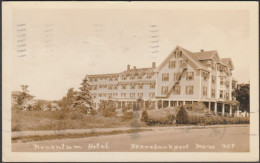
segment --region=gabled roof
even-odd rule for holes
[[[158,67],[156,71],[157,72],[159,72],[166,63],[168,63],[169,60],[173,57],[174,53],[174,51],[177,51],[175,50],[180,49],[186,57],[194,63],[198,69],[202,69],[206,71],[209,71],[207,67],[201,64],[197,57],[191,52],[190,51],[183,48],[179,46],[177,46],[166,58]]]
[[[121,73],[125,75],[127,74],[132,75],[139,74],[137,75],[142,75],[148,73],[153,73],[156,68],[149,67],[151,68],[135,68],[128,70],[130,71],[125,71]]]
[[[221,58],[221,63],[226,66],[230,63],[231,64],[231,68],[234,69],[234,66],[232,62],[231,58]]]

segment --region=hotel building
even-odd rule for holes
[[[96,109],[101,100],[112,100],[117,102],[119,108],[129,104],[133,104],[140,98],[145,101],[149,101],[154,104],[157,109],[182,105],[189,104],[196,102],[203,102],[209,110],[222,114],[232,114],[232,106],[228,104],[232,99],[231,93],[232,91],[232,71],[234,68],[231,58],[220,58],[218,53],[216,50],[210,51],[191,52],[179,46],[177,46],[164,60],[157,68],[155,62],[153,62],[151,67],[145,68],[136,68],[135,65],[132,69],[128,64],[126,70],[122,72],[110,74],[104,74],[88,75],[89,82]]]

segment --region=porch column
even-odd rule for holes
[[[158,109],[158,100],[155,100],[155,109]]]
[[[229,107],[230,111],[230,116],[232,116],[232,105],[230,103]]]
[[[225,105],[223,101],[222,106],[222,115],[224,115],[225,111]]]
[[[210,112],[211,110],[211,102],[209,101],[208,104],[208,108]]]
[[[184,100],[183,103],[184,106],[186,104]]]
[[[170,99],[168,102],[168,107],[171,107],[170,103]]]
[[[179,101],[176,101],[176,106],[179,106]]]
[[[214,111],[216,115],[217,113],[217,102],[215,102]]]

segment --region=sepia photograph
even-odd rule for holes
[[[3,11],[2,22],[3,33],[2,64],[3,76],[2,109],[3,161],[74,161],[193,161],[259,161],[259,84],[258,77],[259,63],[258,2],[108,2],[36,2],[4,2],[2,6]]]

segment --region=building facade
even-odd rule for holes
[[[145,101],[148,101],[154,104],[157,109],[182,105],[189,104],[196,102],[203,102],[208,109],[216,113],[225,114],[232,114],[232,108],[229,104],[232,99],[232,72],[234,68],[231,58],[220,58],[217,51],[209,51],[191,52],[179,46],[177,46],[165,59],[157,68],[155,62],[153,62],[151,67],[147,68],[136,68],[135,65],[132,69],[128,64],[126,70],[120,73],[106,74],[88,75],[89,82],[96,109],[101,100],[112,100],[117,102],[119,108],[129,104],[133,104],[140,98]]]

